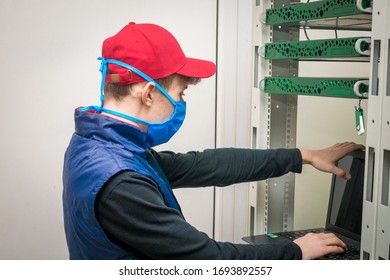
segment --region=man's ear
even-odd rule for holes
[[[154,100],[154,97],[152,93],[155,89],[156,88],[155,83],[151,82],[149,82],[145,84],[145,85],[142,89],[142,101],[145,105],[150,106],[151,106]]]

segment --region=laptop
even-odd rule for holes
[[[345,180],[334,175],[333,174],[330,194],[325,228],[318,228],[302,230],[281,232],[244,237],[243,240],[251,244],[267,244],[287,241],[291,241],[310,232],[334,232],[348,247],[345,253],[339,254],[329,254],[320,259],[360,259],[360,248],[362,217],[363,199],[364,177],[365,153],[363,150],[355,150],[338,161],[338,166],[350,172],[353,177],[349,180]]]

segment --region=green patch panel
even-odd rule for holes
[[[323,78],[301,77],[266,77],[262,82],[262,87],[264,88],[264,92],[271,94],[287,94],[300,95],[319,96],[328,97],[351,98],[359,99],[362,98],[367,98],[368,94],[368,78]]]
[[[315,27],[319,27],[328,25],[335,26],[342,29],[347,26],[347,29],[370,30],[371,26],[371,0],[325,0],[306,3],[293,4],[266,10],[266,16],[265,23],[268,25],[288,25],[304,22],[304,26]],[[318,26],[307,22],[319,20]],[[334,21],[326,21],[325,19],[337,19]],[[324,20],[323,24],[319,21]]]
[[[265,44],[264,55],[265,59],[334,59],[355,58],[359,61],[369,61],[370,49],[370,38],[353,37],[355,38],[345,38],[321,40],[299,41],[269,43]]]

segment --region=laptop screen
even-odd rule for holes
[[[365,152],[361,150],[357,150],[347,155],[338,162],[338,166],[350,172],[353,177],[349,180],[345,180],[339,177],[333,176],[332,186],[330,196],[327,221],[327,225],[326,227],[356,240],[360,240],[361,233],[362,217],[363,194],[364,182],[364,176]]]

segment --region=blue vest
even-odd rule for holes
[[[135,127],[99,114],[93,111],[81,112],[76,109],[75,114],[76,129],[65,154],[63,177],[63,200],[64,224],[70,259],[137,259],[141,257],[140,253],[126,251],[109,240],[100,225],[95,215],[95,202],[96,196],[104,184],[115,174],[123,170],[131,170],[150,178],[157,184],[167,206],[180,210],[179,206],[167,181],[157,163],[146,146],[146,133]]]

